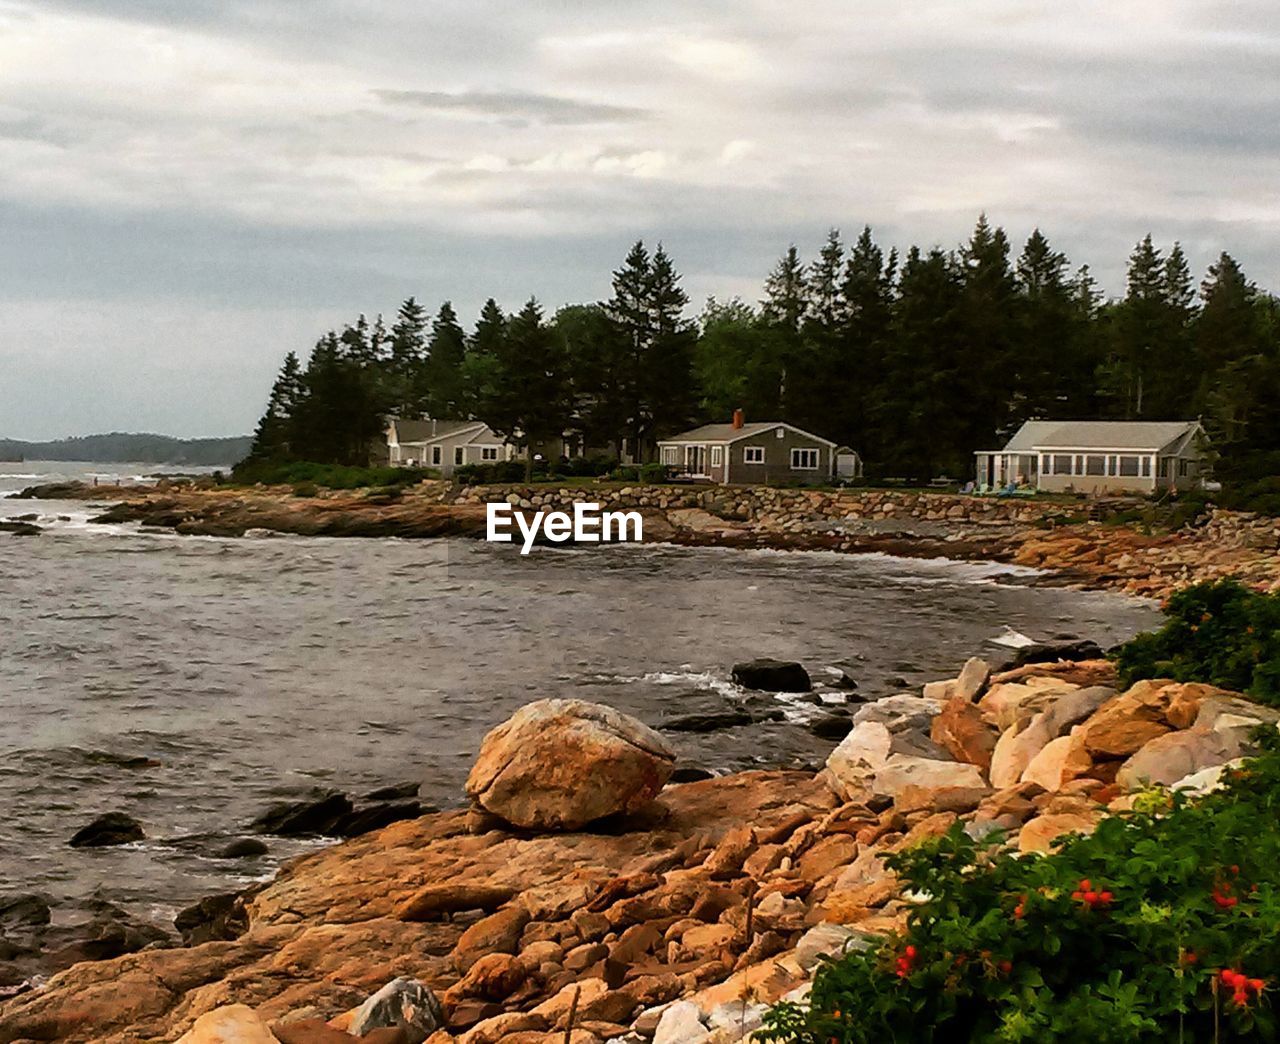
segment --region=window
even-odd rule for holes
[[[780,427],[775,430],[775,437],[780,439],[785,437],[785,428]]]
[[[712,446],[710,450],[710,463],[712,467],[721,467],[723,464],[723,447],[719,446]]]
[[[442,462],[442,449],[439,445],[431,447],[431,462],[433,466],[439,466]]]
[[[1051,457],[1047,454],[1043,454],[1040,460],[1040,465],[1041,473],[1046,474],[1052,474]]]
[[[798,448],[793,448],[790,453],[791,469],[796,470],[817,470],[819,463],[819,453],[818,449]]]
[[[494,461],[498,460],[498,447],[494,446],[483,446],[481,449],[481,461]]]
[[[1105,456],[1095,455],[1091,455],[1086,458],[1086,474],[1092,476],[1105,476],[1107,462]]]
[[[1119,459],[1119,475],[1125,477],[1139,477],[1139,458],[1135,456],[1121,456]]]
[[[680,462],[680,452],[679,447],[673,446],[664,446],[662,449],[662,463],[668,465],[678,465]]]
[[[1148,456],[1144,456],[1142,459],[1142,476],[1149,479],[1152,475],[1152,458]]]
[[[1185,458],[1179,460],[1179,475],[1182,477],[1186,477],[1190,475],[1191,471],[1191,462]]]
[[[744,448],[743,455],[743,462],[746,464],[763,464],[765,460],[765,452],[764,447],[754,446],[749,446]]]
[[[464,454],[465,452],[464,447],[458,446],[460,447],[455,447],[454,454],[454,462],[455,466],[460,466],[464,464]]]
[[[1069,455],[1054,455],[1052,459],[1052,473],[1055,475],[1071,475],[1074,473],[1073,468],[1073,457]]]

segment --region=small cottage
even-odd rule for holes
[[[1205,432],[1199,421],[1152,422],[1142,421],[1085,421],[1071,422],[1035,420],[1026,422],[1002,449],[976,452],[976,481],[979,489],[1030,487],[1044,492],[1115,493],[1149,494],[1164,489],[1190,489],[1202,484],[1205,476]]]
[[[389,463],[393,466],[414,466],[436,469],[445,477],[450,477],[456,467],[473,464],[486,464],[512,459],[515,455],[515,448],[505,441],[480,420],[407,420],[392,418],[388,423],[386,435]]]
[[[784,422],[747,422],[739,409],[730,423],[705,425],[658,442],[659,460],[675,476],[718,483],[762,484],[799,483],[824,484],[832,481],[836,471],[837,444]],[[859,468],[860,462],[845,460],[846,467]]]

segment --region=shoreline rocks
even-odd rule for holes
[[[117,502],[94,520],[105,523],[135,522],[185,534],[242,537],[250,533],[401,538],[484,537],[486,501],[505,500],[523,509],[570,510],[575,502],[596,501],[606,510],[639,510],[646,520],[646,538],[683,545],[816,550],[1008,563],[1043,571],[1029,582],[1114,590],[1138,596],[1162,598],[1191,583],[1231,576],[1261,590],[1280,591],[1280,519],[1214,509],[1193,525],[1158,536],[1127,526],[1084,521],[1094,506],[1087,502],[1001,500],[942,493],[866,489],[828,490],[698,485],[569,487],[509,485],[470,487],[428,480],[390,500],[370,490],[320,492],[298,497],[289,487],[203,487],[173,483],[163,488],[96,488],[79,484],[26,490],[20,495]]]
[[[284,1041],[411,1040],[436,1044],[539,1044],[551,1036],[580,1044],[698,1040],[734,1044],[781,998],[803,999],[819,961],[904,926],[912,906],[884,859],[956,828],[982,839],[999,831],[1023,853],[1050,852],[1063,835],[1091,831],[1107,816],[1126,813],[1137,791],[1157,780],[1201,792],[1245,752],[1251,728],[1280,721],[1280,711],[1213,688],[1155,679],[1116,692],[1114,669],[1107,661],[1061,661],[996,672],[972,660],[955,677],[862,706],[822,772],[747,772],[665,787],[673,762],[659,734],[607,707],[574,700],[538,701],[492,731],[476,763],[472,791],[482,808],[424,815],[303,856],[248,893],[210,897],[179,918],[186,945],[80,964],[0,1005],[0,1040],[43,1039],[120,1044],[139,1039],[217,1040],[233,1026],[242,1038]],[[0,933],[47,917],[38,900],[0,905]]]

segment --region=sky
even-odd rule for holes
[[[1076,264],[1088,263],[1109,294],[1123,293],[1125,260],[1139,237],[1182,243],[1198,275],[1225,248],[1261,287],[1280,291],[1280,7],[1271,0],[796,0],[537,0],[0,0],[0,437],[44,439],[113,429],[195,437],[250,432],[283,356],[363,313],[392,315],[404,297],[453,302],[468,324],[489,295],[510,308],[535,294],[546,308],[608,297],[610,274],[636,239],[666,244],[696,305],[710,295],[758,300],[764,275],[791,242],[811,258],[832,226],[851,239],[868,223],[884,246],[959,246],[984,210],[1019,246],[1036,226]]]

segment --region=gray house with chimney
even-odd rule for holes
[[[730,423],[704,425],[658,442],[659,460],[674,476],[719,483],[762,484],[828,484],[836,476],[839,464],[847,472],[860,474],[860,463],[853,451],[785,422],[746,422],[741,411],[736,411]],[[841,451],[847,459],[840,461]]]

